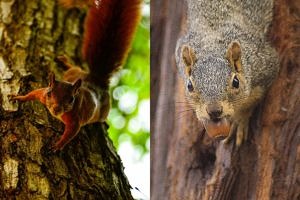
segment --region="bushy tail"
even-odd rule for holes
[[[86,80],[105,88],[109,86],[109,81],[114,71],[118,70],[125,60],[126,60],[137,25],[140,19],[141,0],[94,0],[95,5],[90,8],[85,23],[85,32],[82,53],[88,64],[91,72]]]

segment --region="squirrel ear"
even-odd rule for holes
[[[226,54],[226,58],[227,58],[229,62],[231,67],[237,72],[238,72],[242,71],[241,56],[241,50],[240,43],[236,41],[233,41],[229,46]]]
[[[54,85],[56,80],[55,79],[55,74],[52,72],[50,72],[49,77],[49,87],[53,87],[53,85]]]
[[[82,81],[83,80],[79,79],[73,84],[73,90],[74,94],[76,94],[82,83]]]
[[[185,67],[185,72],[189,77],[191,73],[191,66],[195,63],[196,59],[195,53],[194,52],[192,48],[188,46],[183,46],[182,49],[182,56],[181,54]]]

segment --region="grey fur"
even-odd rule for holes
[[[243,116],[239,116],[245,109],[251,112],[254,106],[258,102],[242,102],[248,100],[252,94],[254,88],[260,88],[261,93],[257,101],[261,98],[276,76],[279,68],[277,53],[275,51],[268,40],[267,34],[272,20],[273,10],[273,0],[188,0],[188,20],[187,18],[188,29],[187,34],[178,40],[176,50],[176,60],[178,69],[186,84],[191,80],[194,84],[194,88],[196,95],[191,95],[187,90],[187,96],[195,103],[207,105],[213,101],[227,101],[233,108],[235,112],[230,114],[234,121],[244,121]],[[225,57],[229,44],[234,41],[240,42],[241,51],[242,73],[245,83],[238,94],[234,95],[230,92],[230,81],[234,73],[233,69],[229,67],[229,63]],[[187,45],[193,49],[196,56],[196,60],[193,66],[191,66],[191,76],[185,74],[181,51],[182,45]],[[242,108],[244,103],[248,105],[247,109]],[[195,109],[197,113],[199,109],[196,105]],[[249,115],[244,116],[249,117]]]

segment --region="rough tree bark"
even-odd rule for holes
[[[151,95],[152,144],[151,149],[151,199],[155,200],[166,199],[228,199],[232,200],[249,199],[295,200],[300,198],[300,66],[300,44],[299,40],[300,30],[300,5],[298,0],[285,1],[277,0],[275,9],[277,24],[273,25],[271,32],[274,45],[281,55],[281,67],[279,75],[265,99],[256,109],[250,123],[250,134],[247,142],[238,149],[234,147],[233,143],[226,145],[208,138],[202,126],[196,119],[194,114],[187,105],[182,104],[185,100],[184,95],[183,84],[176,71],[174,56],[176,42],[180,32],[184,31],[186,8],[181,0],[167,0],[163,1],[152,1],[151,31]]]
[[[54,60],[59,55],[66,54],[75,60],[77,64],[81,65],[80,55],[83,19],[85,14],[78,10],[65,10],[59,7],[56,1],[41,0],[37,1],[25,0],[1,0],[0,5],[0,87],[1,97],[0,120],[0,199],[114,199],[133,199],[130,192],[130,186],[124,173],[121,161],[107,135],[107,125],[98,123],[84,127],[75,139],[60,152],[54,153],[49,150],[51,146],[61,135],[64,127],[62,123],[52,117],[43,105],[38,102],[28,102],[21,104],[9,102],[8,94],[23,94],[31,90],[47,85],[47,77],[50,70],[55,72],[57,76],[61,75],[63,69],[58,67]]]

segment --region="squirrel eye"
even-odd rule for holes
[[[239,87],[239,80],[236,75],[235,75],[233,79],[232,84],[233,87],[238,89]]]
[[[72,103],[74,101],[74,97],[71,97],[69,101],[69,103]]]
[[[195,89],[194,88],[192,84],[191,80],[189,80],[187,86],[189,92],[191,92]]]
[[[47,94],[48,97],[51,97],[51,91],[48,91]]]

